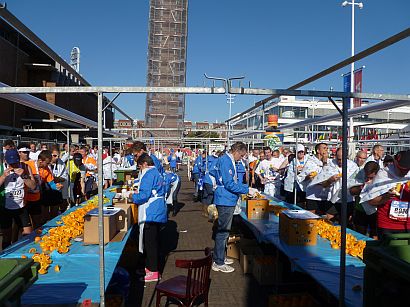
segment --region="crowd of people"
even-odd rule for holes
[[[341,147],[331,151],[326,143],[318,143],[309,151],[299,143],[294,150],[283,147],[276,149],[267,148],[249,150],[243,142],[234,143],[229,150],[206,152],[185,152],[179,149],[161,153],[157,150],[148,148],[144,143],[137,141],[125,150],[103,148],[103,179],[105,189],[116,183],[116,169],[139,170],[138,177],[133,183],[134,188],[128,196],[131,201],[139,206],[138,215],[139,249],[146,257],[145,281],[157,281],[160,277],[159,269],[160,229],[167,222],[169,214],[176,215],[178,211],[177,195],[181,185],[181,179],[178,174],[182,161],[188,161],[188,168],[195,187],[194,199],[203,203],[208,212],[212,211],[216,219],[213,234],[215,243],[212,270],[228,273],[233,271],[232,260],[226,257],[226,246],[233,218],[241,212],[240,198],[243,194],[253,196],[259,191],[271,197],[295,204],[337,223],[341,222],[341,207],[347,205],[347,225],[363,234],[377,239],[389,233],[409,232],[410,176],[410,150],[397,152],[394,156],[385,155],[382,145],[375,145],[370,155],[360,149],[353,160],[347,160],[348,193],[346,205],[342,203],[341,183],[343,161]],[[18,239],[19,235],[26,235],[63,212],[69,207],[88,199],[97,192],[98,172],[97,164],[98,158],[96,147],[80,146],[37,145],[20,143],[17,147],[11,139],[3,143],[3,153],[0,165],[0,221],[3,249]]]
[[[319,143],[308,153],[304,145],[298,144],[294,151],[284,147],[273,150],[269,147],[248,151],[243,143],[239,154],[233,154],[237,148],[233,146],[230,152],[213,152],[209,154],[203,152],[193,161],[192,178],[195,183],[195,191],[194,198],[201,201],[210,211],[216,209],[218,216],[217,231],[225,231],[222,239],[215,243],[216,265],[212,268],[217,271],[230,272],[234,270],[222,258],[222,240],[226,240],[232,218],[225,218],[227,205],[232,207],[228,215],[240,214],[239,195],[248,193],[247,184],[269,196],[293,204],[317,214],[335,223],[341,223],[342,197],[342,169],[343,163],[341,146],[331,151],[326,143]],[[385,234],[410,232],[409,206],[410,202],[410,150],[399,151],[394,155],[385,155],[383,145],[376,144],[369,155],[363,150],[357,151],[354,159],[346,161],[348,186],[346,206],[348,227],[375,239],[382,238]],[[221,198],[221,184],[227,191],[227,198]],[[224,175],[234,178],[228,182]],[[234,168],[223,169],[227,165]]]
[[[6,248],[23,236],[28,235],[55,217],[64,212],[71,206],[75,206],[97,194],[98,186],[98,147],[72,145],[68,147],[65,143],[62,147],[56,144],[29,144],[21,143],[17,146],[12,140],[6,140],[3,145],[3,151],[0,162],[0,225],[2,240],[2,249]],[[139,205],[139,215],[140,251],[147,255],[146,281],[158,280],[158,257],[159,229],[167,220],[169,214],[176,215],[178,210],[177,196],[181,185],[180,177],[176,174],[182,161],[181,151],[170,151],[168,155],[160,160],[155,156],[160,152],[148,151],[144,143],[136,141],[126,149],[115,149],[111,151],[107,148],[103,148],[102,156],[104,189],[114,184],[123,184],[116,181],[116,170],[139,170],[137,179],[133,183],[136,192],[130,196],[132,201]],[[164,159],[168,161],[169,170],[163,169]]]

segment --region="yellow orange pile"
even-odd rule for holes
[[[35,262],[40,263],[39,275],[40,274],[46,274],[48,270],[48,268],[51,264],[52,262],[51,258],[49,254],[41,253],[42,254],[36,253],[32,256],[32,258],[34,261]]]
[[[49,230],[47,234],[42,237],[35,237],[34,242],[39,244],[39,245],[43,253],[38,253],[36,248],[31,248],[28,253],[35,253],[32,257],[35,262],[39,262],[41,266],[39,272],[41,274],[46,274],[49,266],[52,262],[51,258],[49,254],[50,253],[56,250],[58,253],[63,254],[68,252],[71,245],[70,240],[83,234],[84,230],[84,216],[91,210],[98,206],[98,197],[96,197],[91,200],[87,201],[87,204],[70,213],[71,214],[66,215],[61,218],[62,221],[56,223],[62,225]],[[109,199],[104,197],[104,203],[109,202]],[[60,266],[55,266],[55,271],[60,270]]]
[[[340,227],[335,226],[325,221],[321,220],[316,224],[318,233],[321,237],[329,240],[332,248],[339,249],[341,244],[341,238]],[[363,251],[366,245],[366,241],[358,240],[355,236],[351,234],[346,234],[346,253],[354,257],[358,257],[363,259]]]

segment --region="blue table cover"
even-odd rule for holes
[[[83,242],[76,242],[72,240],[69,252],[65,254],[60,254],[54,250],[51,254],[52,262],[46,275],[39,275],[38,279],[24,294],[21,299],[22,304],[26,305],[67,304],[74,304],[83,302],[86,298],[96,303],[100,302],[99,292],[99,245],[83,245]],[[131,231],[129,230],[121,242],[111,242],[105,245],[105,288],[107,288]],[[29,249],[33,247],[40,251],[39,245],[34,242],[34,238],[39,234],[34,233],[23,238],[5,250],[0,254],[0,258],[19,258],[23,255],[30,257]],[[61,220],[61,217],[75,211],[79,207],[73,207],[47,223],[43,226],[42,235],[46,234],[49,229],[55,227],[60,226],[56,222]],[[107,190],[103,193],[111,201],[103,206],[110,206],[115,195],[116,194]],[[54,271],[54,265],[59,265],[61,270],[58,273]]]
[[[245,212],[245,202],[243,202],[241,217],[249,227],[259,242],[270,243],[274,245],[288,257],[294,269],[302,271],[308,274],[337,298],[339,297],[340,250],[331,248],[329,241],[318,236],[317,245],[313,246],[290,246],[280,240],[279,235],[279,218],[272,213],[269,214],[269,219],[260,220],[254,219],[248,219]],[[359,258],[346,255],[346,281],[345,302],[346,306],[362,306],[363,296],[362,291],[352,291],[353,286],[359,285],[363,288],[363,276],[365,264]],[[302,209],[297,206],[272,198],[266,196],[272,205],[279,205],[293,209]],[[347,228],[347,233],[352,233],[358,240],[373,240],[368,237]]]

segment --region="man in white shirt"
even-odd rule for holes
[[[378,163],[380,167],[380,169],[383,169],[384,167],[382,157],[383,159],[384,153],[384,149],[382,145],[376,144],[378,145],[374,145],[372,149],[372,154],[367,158],[365,162],[374,161]]]
[[[315,183],[313,179],[322,173],[323,167],[327,165],[329,153],[327,144],[323,143],[320,143],[315,146],[315,150],[316,154],[310,157],[306,162],[301,172],[298,176],[298,181],[302,183],[304,188],[306,192],[306,209],[314,213],[318,212],[319,213],[325,212],[331,207],[331,203],[329,201],[329,189],[321,185],[320,182]]]
[[[340,194],[342,186],[342,149],[343,148],[339,147],[336,152],[336,158],[330,161],[330,166],[334,168],[334,174],[328,179],[322,183],[322,186],[330,188],[330,199],[334,206],[328,209],[326,213],[329,219],[334,218],[340,222],[341,206],[341,199]],[[354,206],[354,199],[348,190],[347,197],[347,221],[351,220],[353,212]],[[356,172],[359,169],[356,163],[348,159],[347,162],[347,179],[351,178]]]
[[[278,171],[282,163],[279,157],[279,153],[277,153],[277,157],[273,157],[272,151],[269,147],[265,147],[264,151],[265,155],[265,160],[261,161],[255,171],[255,172],[263,184],[265,185],[264,192],[266,194],[273,197],[278,196],[280,192],[280,182],[279,175]]]
[[[35,161],[37,160],[38,154],[40,152],[37,152],[36,144],[33,142],[29,144],[30,148],[29,159]]]

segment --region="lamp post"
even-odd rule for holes
[[[222,81],[226,90],[227,96],[227,102],[229,105],[229,111],[228,126],[227,141],[228,149],[230,146],[230,130],[229,132],[231,125],[230,121],[231,115],[231,111],[234,95],[230,94],[229,91],[231,87],[231,84],[232,80],[241,80],[245,78],[244,76],[236,77],[224,78],[218,77],[214,77],[208,76],[205,72],[204,75],[207,79],[212,80],[213,80],[213,85],[211,86],[215,87],[215,81]]]
[[[233,95],[229,93],[230,94],[226,94],[227,98],[227,104],[229,104],[229,115],[228,119],[232,118],[231,117],[232,105],[234,103],[234,99],[235,95]],[[231,123],[229,120],[228,125],[228,149],[230,146],[230,137]]]
[[[356,3],[355,0],[350,1],[352,2],[346,1],[345,0],[342,4],[343,7],[346,7],[347,5],[351,5],[351,13],[352,17],[351,22],[351,56],[353,57],[355,54],[355,6],[358,6],[360,10],[364,7],[362,2]],[[352,92],[354,92],[354,62],[351,63],[350,75],[351,79],[350,90]],[[353,138],[354,133],[353,124],[353,118],[351,117],[349,121],[349,138]],[[350,109],[354,108],[353,98],[350,98]]]

